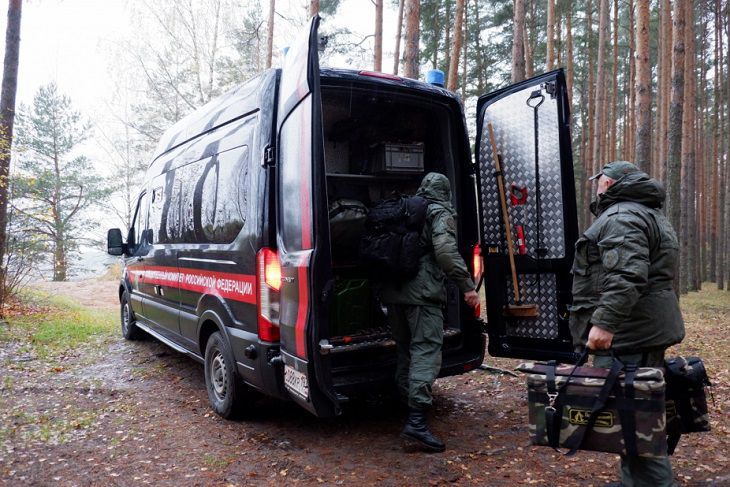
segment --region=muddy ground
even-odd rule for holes
[[[25,355],[19,342],[0,343],[0,485],[159,485],[163,486],[212,485],[480,485],[601,486],[616,479],[617,456],[584,452],[567,459],[548,448],[530,446],[528,440],[524,378],[478,370],[462,376],[437,380],[435,388],[436,404],[432,420],[433,430],[447,442],[447,451],[440,454],[404,453],[398,436],[404,416],[390,404],[375,399],[352,405],[341,418],[319,419],[291,404],[263,400],[251,417],[240,421],[225,421],[209,411],[202,366],[151,339],[127,343],[118,334],[95,339],[90,345],[58,357],[44,359]],[[683,437],[673,461],[677,482],[682,485],[730,485],[730,419],[728,414],[730,353],[718,353],[729,360],[712,365],[717,381],[712,408],[712,432]],[[117,304],[114,297],[115,282],[45,285],[44,290],[72,297],[87,306],[114,309]],[[719,316],[719,337],[730,335],[730,312]],[[511,370],[518,361],[487,359],[489,365]],[[703,334],[695,334],[699,345],[686,351],[701,351],[707,342],[718,343]]]

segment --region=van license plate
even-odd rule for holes
[[[308,379],[306,375],[296,370],[292,367],[288,365],[285,365],[284,372],[285,386],[291,391],[302,398],[308,401]]]

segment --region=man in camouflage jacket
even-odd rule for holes
[[[441,368],[441,349],[443,341],[443,318],[442,309],[447,300],[445,281],[447,276],[458,286],[468,304],[473,307],[478,304],[479,299],[465,263],[458,251],[455,218],[456,214],[452,206],[450,183],[443,174],[429,173],[424,178],[416,194],[428,201],[426,220],[420,239],[421,247],[430,250],[420,258],[418,274],[406,283],[385,283],[381,298],[388,308],[388,317],[397,346],[396,382],[401,396],[408,399],[409,416],[401,436],[428,451],[444,451],[445,445],[431,433],[427,426],[425,414],[432,402],[431,387]]]
[[[597,199],[590,207],[597,218],[577,242],[573,271],[573,303],[570,322],[572,337],[578,351],[586,347],[596,352],[593,365],[609,368],[612,360],[607,351],[612,350],[624,363],[652,367],[663,367],[666,348],[684,339],[684,325],[673,285],[678,259],[678,243],[676,234],[661,211],[666,194],[661,184],[627,161],[615,161],[606,165],[593,179],[598,179]],[[668,458],[629,457],[624,455],[621,461],[622,486],[651,485],[657,487],[673,485],[671,465]]]

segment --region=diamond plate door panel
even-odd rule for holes
[[[538,318],[518,319],[507,319],[507,334],[511,336],[544,339],[558,339],[558,308],[555,296],[557,292],[556,279],[555,274],[519,274],[518,279],[524,302],[538,305],[539,313]],[[512,279],[510,278],[506,281],[509,288],[509,304],[515,304],[512,291]]]
[[[483,210],[483,227],[486,245],[499,245],[506,253],[506,242],[496,180],[494,176],[495,168],[490,141],[486,129],[488,122],[493,125],[498,150],[502,155],[502,165],[507,193],[512,183],[527,188],[528,196],[525,204],[514,206],[507,201],[512,226],[520,224],[524,227],[527,254],[537,259],[536,248],[541,247],[547,250],[541,257],[545,259],[559,259],[565,256],[565,235],[563,211],[563,195],[558,124],[558,112],[557,99],[553,99],[543,90],[545,100],[538,110],[538,122],[539,126],[538,147],[541,216],[537,216],[535,151],[534,144],[534,111],[526,102],[534,88],[530,88],[507,96],[486,108],[483,118],[484,135],[480,140],[479,155],[482,184],[480,197]],[[539,223],[540,242],[537,241]]]

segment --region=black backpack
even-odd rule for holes
[[[420,243],[420,235],[425,223],[428,203],[424,198],[417,196],[400,196],[395,198],[387,199],[370,209],[366,222],[366,234],[361,241],[359,251],[361,259],[379,280],[404,281],[413,278],[418,272],[420,258],[426,251]]]

